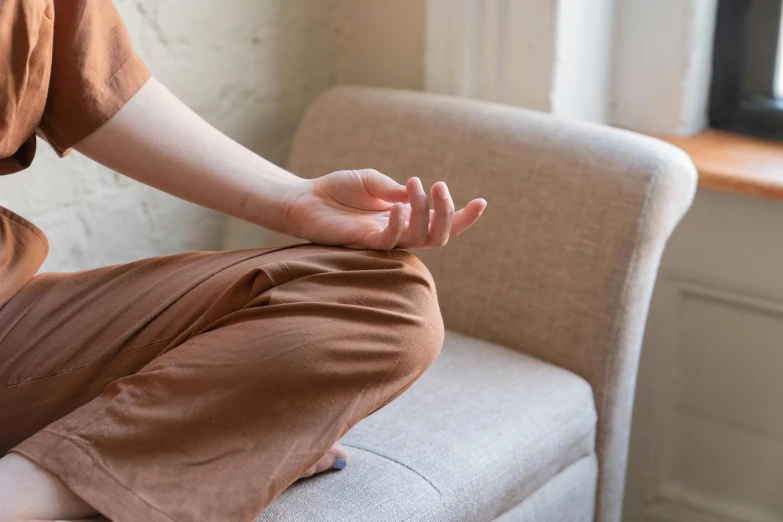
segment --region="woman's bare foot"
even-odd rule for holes
[[[346,467],[348,460],[348,453],[346,448],[342,445],[336,442],[321,459],[304,473],[300,478],[304,478],[332,469],[342,469]]]

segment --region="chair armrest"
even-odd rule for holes
[[[341,86],[326,93],[309,109],[296,137],[289,168],[301,176],[312,177],[343,169],[375,168],[401,181],[418,175],[426,186],[445,179],[458,206],[477,196],[488,199],[488,208],[477,225],[439,250],[416,252],[434,275],[446,326],[462,333],[509,346],[575,372],[592,384],[598,415],[598,450],[600,469],[596,521],[619,522],[623,491],[631,414],[641,342],[653,286],[665,242],[693,200],[697,175],[686,153],[659,140],[607,127],[559,119],[548,115],[504,106],[422,93]]]

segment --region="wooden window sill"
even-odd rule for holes
[[[716,190],[783,201],[783,142],[768,140],[711,129],[708,129],[696,135],[683,137],[667,135],[652,135],[682,149],[690,155],[699,173],[699,186]]]

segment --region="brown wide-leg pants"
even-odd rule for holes
[[[57,476],[79,495],[114,522],[197,521],[249,521],[323,455],[352,426],[402,393],[433,361],[441,347],[443,330],[432,278],[417,258],[403,251],[376,252],[307,245],[289,248],[175,255],[74,273],[45,273],[28,280],[0,309],[0,455],[14,450]],[[0,220],[0,291],[14,286],[10,278],[24,272],[25,241],[46,241],[34,226],[2,208]]]

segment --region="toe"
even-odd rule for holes
[[[347,466],[348,460],[348,451],[342,444],[336,443],[329,451],[327,455],[331,454],[333,458],[330,468],[339,470],[343,469]]]

